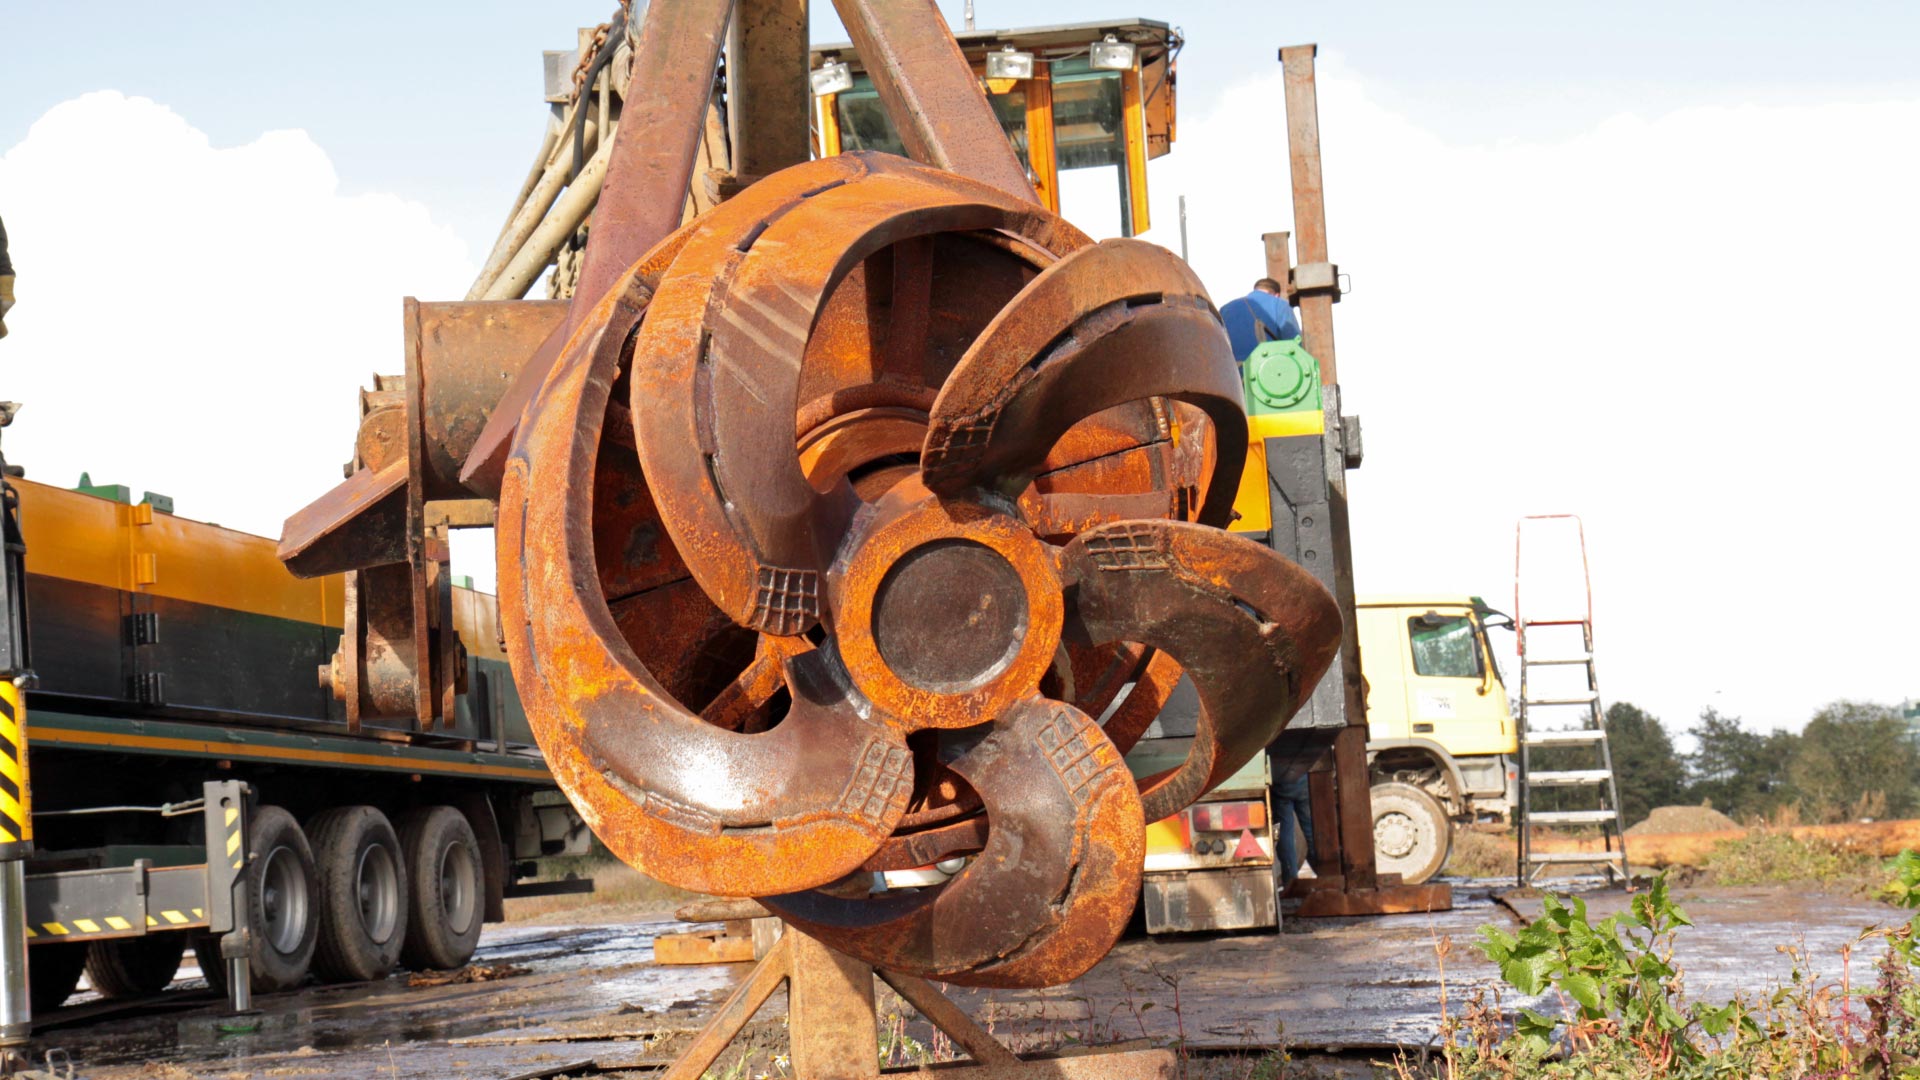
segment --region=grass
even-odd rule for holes
[[[1797,838],[1786,831],[1793,821],[1781,821],[1770,824],[1754,824],[1742,838],[1717,843],[1699,867],[1676,868],[1676,879],[1691,885],[1717,886],[1794,885],[1815,887],[1832,892],[1870,896],[1882,882],[1879,858],[1820,838]],[[1452,852],[1442,871],[1443,875],[1485,879],[1512,877],[1516,858],[1515,835],[1510,831],[1460,827],[1455,832]]]
[[[507,899],[506,908],[507,922],[540,922],[564,925],[601,921],[625,916],[667,915],[686,902],[701,899],[700,895],[653,880],[609,856],[586,856],[576,859],[550,859],[540,880],[559,880],[570,874],[595,881],[594,893]]]
[[[1813,885],[1829,891],[1870,894],[1883,882],[1878,859],[1858,851],[1846,849],[1832,842],[1815,838],[1802,839],[1769,827],[1754,827],[1743,838],[1717,843],[1690,883],[1726,886],[1772,885]]]
[[[1492,831],[1464,826],[1455,830],[1452,850],[1442,871],[1442,875],[1475,878],[1512,877],[1515,871],[1517,852],[1514,834],[1509,830]]]

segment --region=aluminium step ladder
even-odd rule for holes
[[[1622,815],[1594,662],[1591,590],[1583,524],[1575,514],[1524,516],[1516,526],[1515,625],[1520,671],[1518,802],[1515,817],[1518,846],[1517,879],[1526,886],[1549,866],[1591,866],[1603,869],[1610,882],[1629,883]],[[1533,522],[1569,523],[1579,556],[1579,590],[1553,607],[1539,607],[1539,587],[1524,589],[1523,546]],[[1536,829],[1549,826],[1599,827],[1601,850],[1536,851]],[[1561,791],[1550,809],[1536,809],[1536,788]],[[1562,760],[1552,769],[1535,768],[1535,756],[1543,749]],[[1537,538],[1546,530],[1567,531],[1564,525],[1531,527]]]

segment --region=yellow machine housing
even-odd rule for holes
[[[1279,437],[1322,434],[1325,429],[1323,412],[1318,410],[1248,415],[1248,457],[1241,476],[1234,506],[1235,516],[1229,531],[1266,534],[1272,527],[1271,490],[1268,478],[1266,439]]]

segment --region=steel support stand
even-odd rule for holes
[[[31,1027],[27,949],[25,935],[25,915],[24,858],[12,858],[0,863],[0,928],[0,1056],[27,1043]]]
[[[24,1060],[23,1049],[30,1039],[32,1021],[26,929],[25,861],[33,853],[33,830],[28,769],[27,734],[24,688],[33,681],[27,637],[24,536],[18,518],[19,499],[8,478],[11,474],[0,455],[0,535],[5,547],[0,553],[0,1072],[12,1073]],[[17,408],[12,402],[0,403],[0,428],[10,423]]]
[[[247,868],[255,854],[248,845],[251,789],[244,781],[208,781],[203,784],[203,815],[207,845],[207,870],[208,936],[219,939],[219,957],[201,957],[202,964],[216,962],[225,965],[229,1002],[233,1015],[252,1011],[250,896]]]
[[[231,1009],[232,1014],[242,1014],[252,1010],[252,993],[250,985],[250,959],[246,951],[248,947],[244,931],[222,939],[221,951],[223,960],[227,967],[227,976]],[[237,942],[240,950],[239,955],[227,956],[229,942]]]
[[[869,967],[786,925],[782,936],[663,1076],[662,1080],[700,1080],[781,984],[787,985],[790,1052],[794,1075],[809,1080],[876,1080],[880,1075],[874,978],[882,979],[971,1058],[971,1064],[951,1063],[916,1069],[889,1070],[883,1075],[896,1080],[1170,1080],[1174,1065],[1173,1052],[1164,1049],[1097,1052],[1062,1058],[1022,1058],[1009,1050],[924,979]]]
[[[1297,265],[1290,264],[1285,233],[1266,235],[1267,276],[1285,283],[1298,308],[1305,346],[1319,362],[1326,411],[1323,441],[1328,495],[1326,509],[1333,566],[1311,567],[1335,595],[1344,623],[1341,651],[1326,679],[1338,679],[1347,723],[1336,735],[1328,758],[1309,775],[1311,808],[1315,815],[1311,859],[1317,877],[1298,880],[1290,894],[1302,900],[1295,914],[1302,917],[1379,914],[1451,909],[1450,885],[1403,885],[1397,875],[1377,873],[1366,744],[1368,737],[1357,628],[1346,473],[1360,462],[1357,425],[1341,414],[1332,311],[1341,294],[1337,267],[1329,263],[1319,139],[1314,61],[1317,45],[1282,48]]]

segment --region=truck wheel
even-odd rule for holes
[[[29,1001],[32,1011],[37,1015],[60,1007],[76,988],[86,962],[88,949],[87,944],[71,942],[31,946],[28,951]]]
[[[174,932],[121,939],[93,942],[86,948],[85,971],[94,989],[107,999],[127,999],[151,996],[166,988],[173,980],[180,966],[187,943],[185,934]]]
[[[1428,792],[1409,784],[1388,781],[1371,788],[1377,870],[1382,873],[1399,873],[1406,884],[1420,884],[1434,877],[1445,864],[1450,853],[1452,835],[1451,824],[1444,806]]]
[[[483,882],[481,857],[476,837],[464,816],[451,806],[439,806],[415,809],[402,818],[400,833],[410,885],[409,926],[401,956],[410,967],[448,969],[462,967],[475,952],[482,925]]]
[[[319,876],[319,937],[313,961],[315,971],[325,982],[368,981],[384,978],[396,965],[407,930],[407,882],[400,843],[386,816],[373,806],[347,806],[324,811],[309,822],[308,831],[314,847]]]
[[[248,869],[251,985],[256,992],[273,992],[293,988],[307,976],[318,940],[318,875],[309,841],[292,815],[280,807],[262,806],[252,816],[247,844],[252,856]],[[225,980],[216,939],[210,950],[213,966],[222,970],[218,985],[224,987]]]

